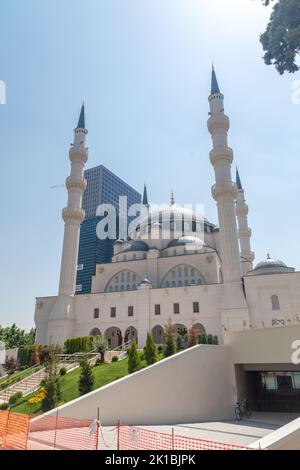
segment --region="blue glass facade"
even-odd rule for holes
[[[128,208],[132,205],[141,203],[141,194],[139,193],[102,165],[85,171],[85,177],[87,181],[87,187],[83,197],[83,208],[86,214],[85,219],[81,226],[79,249],[76,294],[91,293],[92,276],[95,275],[96,264],[110,263],[113,255],[113,245],[115,240],[108,239],[104,240],[99,240],[96,233],[96,227],[101,218],[96,215],[97,207],[101,204],[105,203],[114,205],[118,215],[119,199],[120,196],[126,196]]]

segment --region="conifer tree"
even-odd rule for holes
[[[88,393],[91,392],[92,388],[94,384],[94,378],[92,368],[90,364],[88,362],[86,358],[82,359],[82,360],[80,364],[81,369],[79,381],[79,391],[80,395],[83,395]]]
[[[157,362],[158,360],[158,354],[157,347],[153,339],[151,332],[148,332],[147,335],[147,340],[145,350],[145,358],[148,365],[151,365]]]

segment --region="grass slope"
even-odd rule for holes
[[[93,367],[93,372],[95,379],[93,390],[97,389],[127,375],[128,375],[128,358],[121,361],[112,363],[107,363],[99,366]],[[61,405],[79,397],[78,384],[79,384],[80,368],[79,368],[60,378],[62,390],[62,399],[59,405]],[[25,414],[33,414],[37,415],[42,413],[41,404],[34,404],[30,406],[27,400],[37,392],[19,400],[15,406],[11,408],[12,411]],[[146,367],[146,362],[142,360],[142,367]]]

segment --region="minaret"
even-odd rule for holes
[[[237,194],[237,186],[232,182],[231,171],[231,167],[233,160],[233,151],[228,145],[228,131],[230,127],[230,123],[229,119],[224,112],[224,97],[220,90],[214,68],[212,68],[212,76],[211,93],[209,97],[210,111],[210,116],[208,120],[208,128],[212,138],[213,148],[210,154],[210,159],[215,171],[215,184],[212,189],[212,194],[217,204],[220,233],[220,247],[223,271],[224,287],[223,303],[221,312],[223,325],[224,329],[243,329],[249,325],[249,315],[243,290],[242,283],[242,274],[235,207],[235,202]]]
[[[143,206],[146,207],[147,211],[149,211],[150,207],[148,200],[148,197],[146,184],[144,184],[143,198],[142,201]]]
[[[253,269],[253,261],[255,257],[254,253],[251,250],[251,238],[252,232],[248,225],[248,214],[249,210],[245,198],[245,193],[241,183],[240,175],[239,174],[238,169],[236,169],[236,183],[238,191],[236,201],[236,212],[238,224],[240,245],[242,262],[242,271],[244,275]]]
[[[68,198],[67,207],[62,210],[62,217],[64,221],[64,236],[60,275],[58,298],[51,314],[50,319],[49,329],[52,330],[59,319],[59,331],[56,325],[56,332],[52,336],[48,330],[48,341],[51,336],[52,343],[56,342],[61,343],[72,334],[74,315],[73,303],[76,287],[76,281],[80,230],[80,226],[84,219],[85,214],[82,208],[82,197],[87,183],[84,177],[84,168],[88,158],[88,150],[86,146],[86,140],[88,132],[85,127],[85,108],[83,103],[77,127],[74,131],[74,144],[72,144],[69,153],[69,158],[71,162],[71,172],[66,181],[66,187],[68,191]]]

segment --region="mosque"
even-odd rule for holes
[[[251,230],[248,225],[248,208],[240,176],[236,172],[236,182],[232,181],[233,150],[228,146],[229,119],[224,111],[224,97],[220,90],[214,69],[209,100],[210,109],[207,127],[213,140],[209,158],[215,172],[215,182],[212,188],[212,194],[218,208],[218,226],[201,217],[196,211],[177,205],[172,194],[170,206],[152,211],[144,188],[143,209],[134,233],[124,240],[117,240],[114,245],[114,255],[111,263],[97,265],[90,294],[76,295],[76,280],[80,226],[85,217],[82,208],[82,197],[86,187],[84,168],[88,159],[87,138],[83,107],[69,155],[71,163],[71,173],[66,182],[68,193],[68,203],[62,214],[64,222],[64,238],[58,296],[52,297],[40,297],[36,299],[35,320],[37,331],[36,341],[40,344],[63,344],[67,338],[90,335],[105,335],[112,350],[135,338],[140,348],[145,345],[147,332],[151,331],[157,344],[163,344],[164,326],[170,320],[176,327],[177,334],[185,336],[192,326],[196,326],[200,333],[207,333],[218,337],[219,344],[223,344],[224,335],[229,332],[242,332],[257,329],[300,325],[300,273],[282,261],[269,257],[253,267],[254,254],[251,248]],[[164,237],[164,223],[169,220],[169,235]]]

